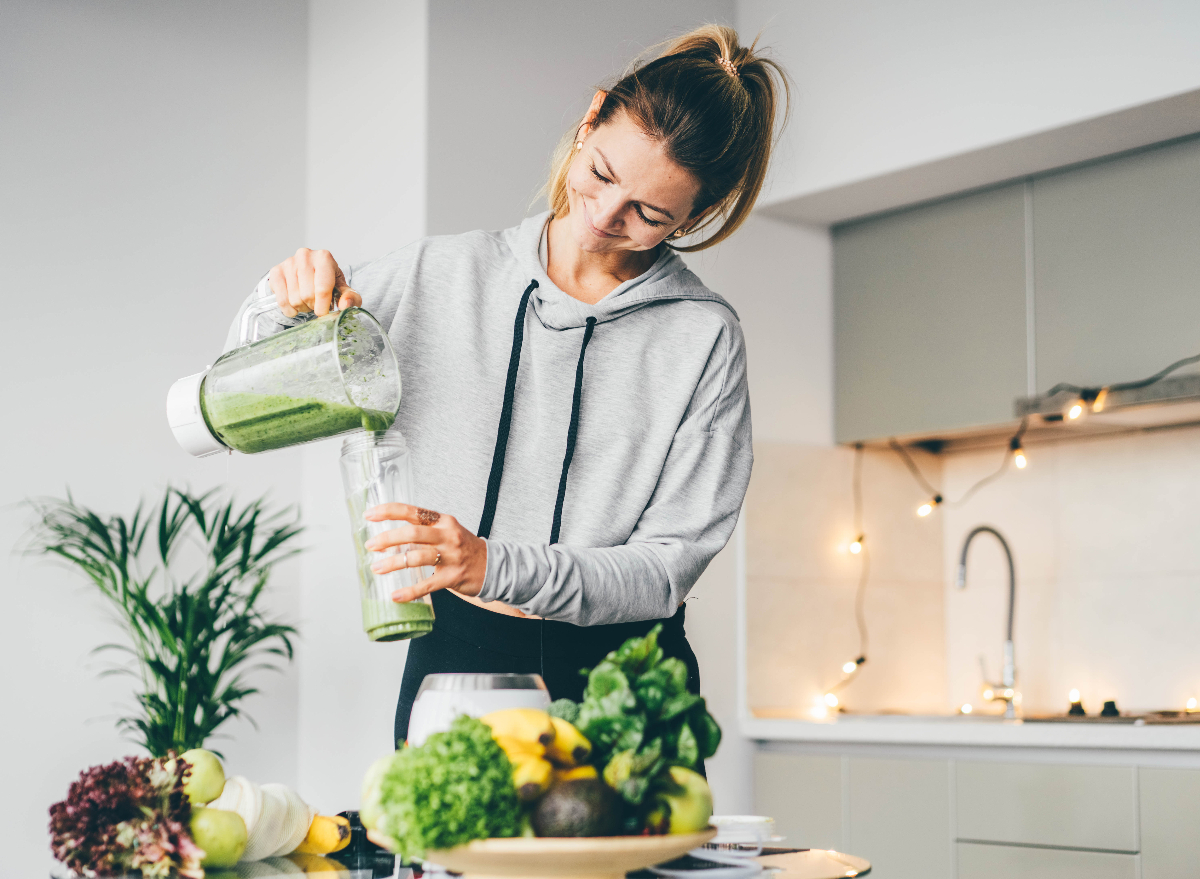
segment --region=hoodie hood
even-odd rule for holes
[[[519,226],[506,230],[503,235],[516,260],[531,281],[538,281],[529,302],[539,321],[547,328],[561,330],[585,327],[591,318],[597,323],[606,323],[655,302],[674,300],[712,301],[724,306],[736,317],[736,312],[722,297],[706,288],[697,276],[689,270],[677,252],[667,247],[645,273],[621,284],[596,304],[587,304],[562,291],[548,276],[539,259],[539,248],[544,229],[551,216],[548,211],[524,220]]]

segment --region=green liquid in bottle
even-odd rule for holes
[[[209,425],[225,444],[246,454],[281,448],[361,428],[370,431],[385,431],[394,423],[395,414],[335,403],[319,399],[248,393],[227,393],[201,397],[204,416]]]

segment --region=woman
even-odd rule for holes
[[[408,440],[423,508],[387,503],[368,512],[368,519],[397,523],[367,546],[382,553],[408,544],[408,551],[381,555],[376,572],[432,565],[433,576],[392,596],[402,602],[433,593],[435,630],[410,644],[396,716],[395,739],[405,740],[413,698],[424,675],[436,672],[540,672],[554,697],[580,698],[586,669],[625,640],[663,622],[661,645],[689,665],[691,689],[699,690],[698,669],[683,630],[683,601],[692,585],[732,533],[748,482],[752,457],[743,337],[731,306],[701,283],[675,252],[701,250],[730,236],[753,208],[768,162],[783,71],[739,44],[732,29],[707,25],[673,42],[663,54],[596,94],[583,120],[561,147],[549,185],[551,211],[503,232],[427,238],[368,264],[343,271],[328,252],[303,249],[269,273],[285,326],[300,312],[327,313],[336,288],[341,306],[363,305],[389,329],[406,387],[397,425]],[[672,242],[716,230],[688,248]]]

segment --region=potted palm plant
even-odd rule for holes
[[[160,502],[148,509],[141,503],[130,517],[103,516],[67,498],[30,500],[36,518],[28,552],[63,559],[86,576],[109,602],[128,638],[128,643],[102,645],[95,650],[124,652],[133,662],[116,663],[104,673],[129,673],[140,680],[136,713],[118,719],[118,725],[152,755],[160,757],[202,747],[224,722],[243,714],[242,702],[259,691],[248,679],[248,673],[291,661],[295,628],[267,615],[260,603],[273,566],[297,552],[292,543],[302,529],[291,509],[269,511],[263,498],[241,507],[213,491],[198,495],[169,487]],[[189,543],[203,551],[199,564],[185,564],[183,549]]]

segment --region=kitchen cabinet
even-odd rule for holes
[[[1036,353],[1036,383],[1039,394],[1060,381],[1092,386],[1138,379],[1152,374],[1173,361],[1200,352],[1195,328],[1200,324],[1200,140],[1195,138],[1039,178],[1032,182],[1032,220]]]
[[[842,777],[843,771],[843,758],[839,756],[801,755],[760,752],[755,755],[754,766],[756,807],[757,813],[775,817],[777,834],[784,836],[789,846],[844,850]]]
[[[775,817],[779,831],[795,846],[838,849],[870,860],[879,876],[930,879],[986,879],[1017,876],[1044,879],[1128,877],[1163,879],[1200,875],[1200,835],[1195,831],[1200,808],[1200,768],[1024,762],[1000,755],[968,760],[939,755],[935,747],[923,746],[926,756],[911,753],[913,745],[872,745],[876,753],[864,754],[860,743],[840,751],[823,742],[819,753],[792,752],[784,741],[763,743],[755,754],[756,812]],[[1178,752],[1194,764],[1200,750],[1193,745]]]
[[[1137,857],[1134,855],[983,844],[959,843],[957,847],[958,879],[1059,879],[1137,879]]]
[[[1024,184],[1017,184],[834,228],[835,437],[840,442],[943,431],[1011,420],[1013,399],[1027,391]]]
[[[885,759],[849,757],[849,831],[844,850],[869,859],[875,872],[890,879],[950,879],[952,874],[950,796],[950,766],[946,760]]]
[[[960,762],[956,764],[956,811],[957,839],[962,840],[1096,849],[1138,852],[1136,770],[1132,767],[1057,765],[988,762]]]
[[[1200,771],[1141,767],[1139,771],[1139,787],[1142,865],[1142,879],[1174,879],[1178,877],[1196,875],[1200,870],[1200,834],[1197,829],[1200,812]]]

